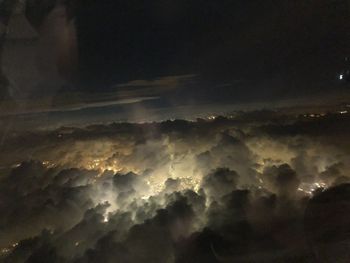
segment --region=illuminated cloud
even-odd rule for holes
[[[146,261],[159,262],[191,262],[194,257],[200,262],[240,261],[247,257],[251,263],[261,260],[278,261],[297,257],[303,259],[314,256],[306,244],[307,237],[303,229],[304,211],[310,199],[323,193],[324,189],[349,181],[349,157],[344,147],[333,143],[339,138],[348,138],[347,130],[339,129],[350,121],[345,117],[339,122],[330,122],[330,116],[325,116],[316,121],[312,118],[300,122],[298,118],[276,122],[273,116],[268,123],[258,114],[249,119],[216,117],[212,119],[193,121],[168,121],[159,123],[94,125],[82,128],[63,127],[57,130],[15,134],[4,140],[0,157],[2,165],[2,179],[0,183],[0,227],[0,256],[7,262],[34,262],[43,255],[52,262],[113,262],[117,259],[133,263]],[[316,131],[320,125],[326,127],[333,126],[320,135]]]

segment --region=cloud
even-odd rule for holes
[[[305,119],[301,123],[299,118],[289,117],[284,120],[273,114],[261,119],[261,114],[251,114],[249,118],[219,118],[188,121],[181,120],[142,124],[118,123],[107,125],[95,125],[79,128],[65,127],[55,130],[26,132],[14,134],[6,138],[1,146],[0,158],[2,167],[0,185],[0,258],[5,262],[37,262],[44,257],[52,262],[76,263],[89,262],[154,262],[263,262],[320,260],[318,230],[323,228],[322,223],[316,224],[318,231],[312,228],[318,213],[327,212],[324,216],[339,212],[336,202],[344,199],[344,215],[347,210],[346,201],[348,190],[344,185],[350,178],[348,171],[350,164],[347,148],[334,142],[341,138],[348,138],[347,130],[338,128],[348,126],[349,118],[342,118],[337,122],[329,121],[329,116],[320,117],[316,126],[313,119]],[[346,257],[341,244],[333,243],[328,247],[327,254],[342,259]],[[316,130],[321,126],[326,128],[322,134]],[[343,227],[341,220],[333,223]]]
[[[193,74],[189,74],[185,75],[176,75],[160,77],[153,79],[146,79],[132,80],[125,83],[118,84],[114,86],[120,96],[143,96],[147,93],[147,96],[153,95],[154,96],[159,96],[168,92],[178,89],[184,89],[193,84],[196,83],[196,79],[197,75]]]
[[[107,100],[107,101],[103,98],[95,98],[95,101],[90,101],[84,102],[84,98],[81,97],[75,101],[71,101],[62,105],[52,102],[51,98],[44,98],[40,100],[35,100],[21,101],[26,104],[24,109],[15,104],[11,101],[6,101],[1,103],[0,106],[3,110],[0,116],[23,115],[28,114],[32,114],[36,113],[39,114],[71,112],[77,111],[85,109],[97,108],[101,108],[111,106],[130,104],[139,103],[145,101],[158,99],[158,97],[137,97],[120,99],[116,98],[113,100]],[[111,97],[115,96],[115,94],[110,94]],[[74,97],[76,94],[70,94]]]
[[[234,190],[236,189],[239,175],[234,171],[230,170],[226,168],[218,168],[213,172],[204,177],[203,180],[202,186],[205,190],[206,189],[208,197],[215,196],[222,196],[228,194]]]
[[[126,83],[116,85],[116,87],[160,87],[165,89],[174,88],[178,87],[182,82],[189,80],[192,80],[197,76],[193,74],[189,74],[187,75],[180,75],[170,76],[160,77],[155,79],[149,80],[133,80]]]
[[[287,164],[281,164],[283,165],[268,167],[266,168],[263,173],[263,177],[270,185],[271,189],[274,189],[279,195],[284,196],[284,195],[288,196],[292,195],[293,196],[297,190],[298,187],[300,182],[295,171]]]

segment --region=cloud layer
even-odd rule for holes
[[[255,112],[230,118],[199,119],[193,122],[178,120],[159,123],[95,125],[82,128],[63,127],[52,131],[8,135],[1,147],[0,214],[0,259],[6,262],[169,262],[314,262],[335,258],[346,263],[347,221],[350,194],[349,181],[349,119],[348,115],[328,114],[317,118],[309,117],[281,116],[273,112]]]

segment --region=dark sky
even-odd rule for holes
[[[80,58],[80,71],[83,87],[94,91],[111,88],[118,83],[123,83],[133,80],[150,80],[161,77],[193,74],[197,77],[189,83],[183,83],[183,90],[175,92],[191,99],[233,100],[237,101],[282,98],[289,98],[338,88],[336,83],[337,73],[343,68],[343,58],[349,54],[349,11],[346,1],[241,1],[224,0],[220,1],[187,0],[147,1],[102,1],[85,2],[77,12],[77,23]]]
[[[340,98],[345,101],[349,96],[349,89],[344,81],[339,81],[339,75],[348,67],[344,59],[349,56],[350,38],[350,3],[345,0],[312,0],[308,1],[272,0],[233,1],[229,0],[214,1],[196,0],[130,0],[126,1],[104,0],[68,1],[64,4],[54,0],[28,0],[24,15],[18,7],[8,24],[8,34],[3,48],[2,61],[3,74],[10,82],[2,81],[1,90],[3,101],[11,97],[22,106],[20,112],[44,109],[78,108],[102,102],[108,104],[120,100],[138,100],[145,97],[158,98],[150,102],[154,107],[207,104],[237,104],[294,100],[302,100],[312,103],[317,100],[326,102],[330,98]],[[7,102],[1,104],[6,111],[11,108]]]

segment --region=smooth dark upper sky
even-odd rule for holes
[[[346,1],[291,1],[287,0],[241,1],[224,0],[220,1],[191,0],[121,1],[111,1],[104,0],[85,2],[79,9],[76,20],[79,44],[80,61],[80,76],[85,88],[92,90],[111,89],[117,84],[135,80],[150,80],[166,76],[195,75],[195,79],[183,84],[180,93],[191,99],[244,100],[267,100],[282,97],[287,98],[337,89],[337,74],[344,66],[343,60],[349,53],[349,18],[350,10]]]

